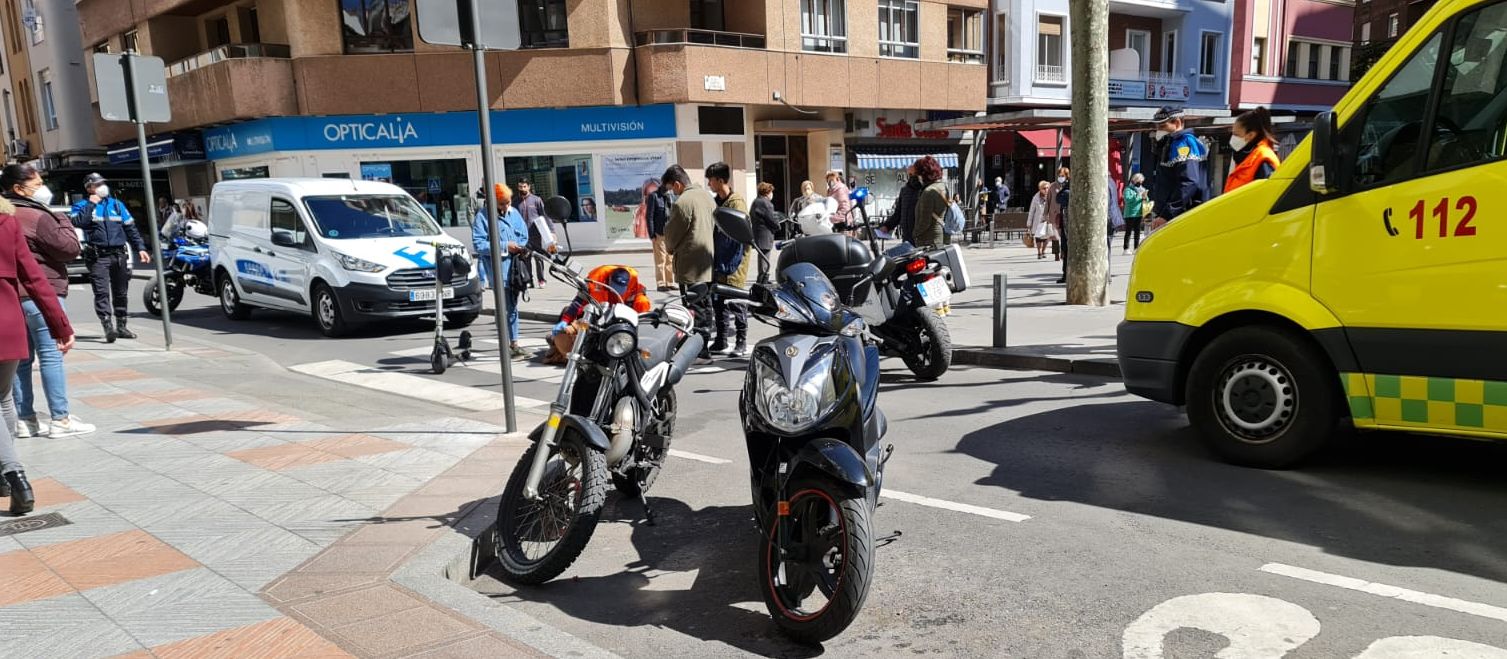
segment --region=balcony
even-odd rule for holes
[[[1036,65],[1035,80],[1038,83],[1062,85],[1067,84],[1067,74],[1064,66],[1056,65]]]
[[[171,78],[227,60],[261,58],[288,59],[292,56],[289,45],[252,43],[254,44],[227,44],[172,63],[167,66],[167,77]]]
[[[169,70],[168,94],[172,108],[172,121],[153,130],[171,131],[270,116],[287,116],[300,114],[293,74],[293,60],[266,56],[230,57],[209,61],[212,53],[224,49],[240,52],[236,47],[223,47],[174,63],[177,70]],[[96,132],[100,142],[106,144],[128,139],[135,134],[132,125],[121,122],[103,122],[96,119]]]
[[[762,49],[766,47],[766,39],[764,35],[693,29],[660,29],[640,32],[635,35],[635,46],[670,45],[702,45],[754,49]]]

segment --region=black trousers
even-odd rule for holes
[[[760,249],[756,248],[764,258],[759,259],[758,268],[758,277],[757,281],[760,283],[770,283],[769,272],[771,266],[768,260],[773,249]]]
[[[125,319],[127,315],[128,292],[131,275],[129,249],[121,248],[99,248],[93,258],[86,262],[89,270],[96,314],[103,321],[109,321],[112,315],[118,319]]]
[[[704,345],[701,356],[706,357],[710,356],[709,348],[712,342],[712,338],[715,314],[712,295],[708,294],[687,306],[694,316],[694,330],[703,337]],[[682,295],[687,295],[691,285],[683,282],[680,285]]]
[[[721,343],[731,341],[740,346],[746,342],[748,325],[748,307],[742,304],[728,304],[728,300],[720,296],[714,296],[713,304],[716,321],[716,342]]]
[[[1138,249],[1141,237],[1143,218],[1128,218],[1127,216],[1126,221],[1124,243],[1123,249],[1127,250],[1131,248],[1132,238],[1132,232],[1134,235],[1134,246]]]

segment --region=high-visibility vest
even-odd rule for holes
[[[1228,193],[1254,181],[1260,167],[1263,163],[1268,164],[1275,170],[1280,164],[1277,156],[1267,140],[1262,140],[1255,147],[1229,174],[1223,191]]]

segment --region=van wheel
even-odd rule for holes
[[[1334,376],[1327,357],[1315,346],[1289,331],[1258,326],[1237,328],[1215,339],[1198,355],[1191,368],[1186,391],[1188,417],[1211,450],[1227,461],[1245,466],[1276,469],[1290,467],[1324,446],[1333,436],[1340,416]]]
[[[313,312],[314,318],[322,333],[327,337],[336,338],[348,334],[350,330],[350,325],[344,318],[339,301],[334,292],[327,284],[320,283],[315,286],[313,297]]]
[[[222,312],[227,319],[239,321],[248,319],[251,314],[251,307],[241,302],[232,279],[228,274],[221,273],[219,283],[219,289],[220,305]]]

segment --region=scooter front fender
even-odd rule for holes
[[[827,438],[818,438],[809,441],[802,446],[790,460],[790,472],[793,477],[800,475],[803,470],[813,470],[833,479],[857,496],[866,496],[869,488],[874,481],[862,456],[849,445],[835,439]]]
[[[583,437],[588,447],[604,453],[609,449],[611,443],[603,430],[584,417],[579,415],[567,414],[561,416],[556,438],[568,431],[574,432]],[[548,423],[548,420],[534,429],[529,436],[529,441],[537,443],[541,438]]]

